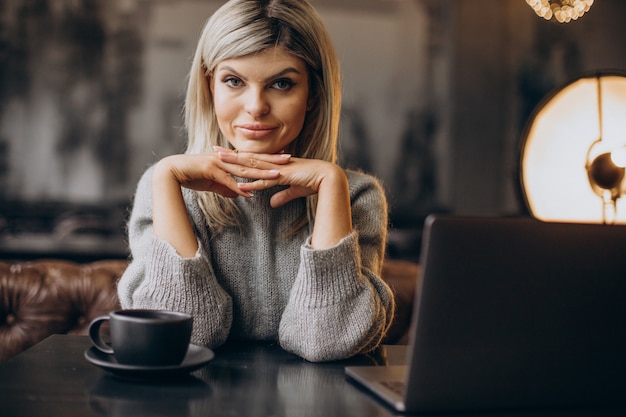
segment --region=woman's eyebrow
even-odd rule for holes
[[[301,73],[297,68],[293,67],[288,67],[276,73],[265,78],[264,82],[268,82],[277,78],[284,76],[288,74],[294,73],[299,75]],[[226,65],[219,68],[217,72],[230,72],[234,74],[238,77],[245,81],[249,80],[242,74],[241,74],[231,66]]]

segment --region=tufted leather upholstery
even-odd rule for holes
[[[60,333],[87,334],[89,324],[94,318],[120,308],[115,285],[128,263],[122,260],[106,260],[85,264],[56,260],[39,260],[31,262],[0,262],[0,362],[13,356],[51,335]],[[413,300],[419,267],[413,262],[397,260],[386,260],[383,270],[383,277],[390,285],[396,296],[396,317],[384,343],[407,343],[407,330],[411,319]]]
[[[419,265],[411,261],[387,259],[383,266],[382,277],[389,285],[395,294],[396,308],[394,321],[385,339],[384,343],[389,344],[408,344],[409,340],[409,328],[413,313],[413,306],[415,297],[415,293],[419,274]]]
[[[87,327],[93,318],[119,308],[115,283],[126,267],[127,261],[110,260],[84,264],[54,260],[44,260],[25,263],[14,263],[0,262],[0,362],[7,359],[42,340],[51,334],[62,333],[87,334]]]

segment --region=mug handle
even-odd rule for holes
[[[100,316],[95,319],[90,323],[89,330],[89,336],[95,348],[106,354],[114,354],[113,348],[104,342],[101,336],[100,331],[101,325],[106,321],[110,320],[110,316]]]

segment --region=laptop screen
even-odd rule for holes
[[[603,403],[623,394],[626,384],[626,226],[547,223],[528,218],[475,218],[431,216],[426,222],[420,261],[422,274],[417,290],[412,332],[407,410],[429,401],[432,409],[508,408],[512,406],[552,406]]]

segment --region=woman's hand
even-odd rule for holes
[[[294,158],[287,154],[278,154],[283,160],[283,166],[274,166],[275,162],[270,160],[278,155],[238,152],[223,148],[216,148],[218,155],[223,162],[227,163],[231,172],[238,172],[234,175],[242,176],[252,170],[260,168],[266,170],[278,170],[281,174],[274,179],[268,178],[257,178],[256,181],[236,184],[241,192],[252,192],[265,189],[278,185],[290,185],[288,188],[273,195],[270,201],[272,207],[276,208],[285,204],[294,199],[308,196],[317,193],[326,179],[338,174],[345,177],[342,170],[336,165],[325,161],[308,159]],[[253,174],[247,178],[255,178]]]
[[[252,182],[236,184],[240,191],[248,193],[272,187],[276,185],[288,185],[289,187],[274,194],[270,200],[270,205],[276,208],[295,199],[318,193],[318,200],[311,243],[312,247],[321,249],[334,246],[352,231],[350,199],[347,179],[343,170],[335,164],[326,161],[296,158],[283,154],[274,155],[239,152],[217,147],[216,151],[222,162],[228,164],[228,171],[237,175],[255,179],[254,175],[249,175],[251,170],[279,170],[279,175],[275,178],[262,178]],[[276,165],[276,156],[282,158],[280,165]]]
[[[224,162],[217,152],[211,154],[191,154],[175,155],[167,157],[158,162],[153,172],[152,185],[153,232],[158,238],[168,241],[180,256],[187,258],[195,256],[198,248],[196,237],[184,202],[181,187],[185,187],[193,190],[214,192],[232,198],[239,196],[250,197],[254,194],[246,189],[240,189],[231,175],[236,175],[241,177],[273,181],[281,175],[277,168],[290,159],[277,155],[264,155],[264,167],[250,167]]]
[[[234,151],[223,148],[216,147],[216,153],[208,154],[186,154],[169,156],[160,161],[157,166],[157,172],[165,177],[169,177],[177,182],[180,186],[194,190],[214,192],[232,198],[239,196],[250,197],[253,193],[240,188],[232,175],[244,178],[267,180],[275,180],[280,174],[280,165],[289,162],[289,155],[264,155],[264,166],[249,166],[225,163],[220,156],[224,151],[237,155]]]

